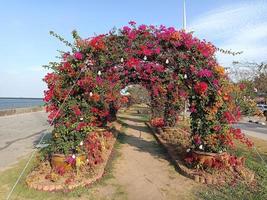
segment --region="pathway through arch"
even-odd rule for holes
[[[147,200],[166,200],[164,199],[172,200],[195,199],[193,192],[195,191],[192,189],[198,186],[191,180],[179,174],[168,160],[163,150],[155,140],[153,136],[149,131],[145,124],[142,115],[137,113],[137,107],[133,107],[125,113],[120,113],[118,120],[125,125],[123,132],[119,140],[122,144],[119,150],[120,156],[115,163],[113,171],[113,178],[107,180],[105,186],[97,189],[99,194],[105,195],[108,199],[112,199]]]

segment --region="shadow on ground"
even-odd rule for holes
[[[164,159],[169,161],[168,157],[166,156],[166,152],[154,139],[149,141],[143,139],[142,137],[142,133],[151,135],[153,138],[153,136],[146,126],[131,125],[120,119],[122,119],[135,122],[137,120],[134,118],[118,117],[118,118],[117,122],[128,128],[135,130],[140,131],[141,135],[141,137],[137,137],[132,135],[128,135],[123,132],[120,132],[118,139],[118,141],[122,144],[128,144],[136,148],[137,151],[141,151],[150,153],[152,156],[158,159]],[[145,121],[140,119],[139,122],[140,123]]]

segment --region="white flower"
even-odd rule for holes
[[[101,71],[98,71],[98,75],[101,76]]]
[[[221,149],[219,152],[220,153],[222,153]]]
[[[147,60],[147,56],[144,56],[143,60],[144,58],[145,62]]]
[[[203,145],[201,145],[200,144],[199,149],[203,150]]]
[[[124,58],[121,58],[120,62],[123,63],[124,62]]]
[[[74,160],[76,158],[75,154],[73,154],[72,157]]]
[[[92,97],[93,95],[92,91],[91,93],[90,91],[89,96]]]
[[[86,159],[87,164],[89,161],[89,159]]]
[[[167,58],[165,63],[168,64],[169,64],[169,60]]]
[[[80,121],[83,121],[83,118],[81,116]]]
[[[82,140],[80,143],[80,146],[84,146],[82,145],[84,144]]]
[[[185,74],[184,77],[184,79],[187,79],[187,74]]]
[[[190,148],[185,151],[188,153],[192,150]]]

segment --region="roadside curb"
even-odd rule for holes
[[[0,117],[3,116],[7,116],[11,115],[20,114],[34,112],[43,111],[45,107],[43,106],[38,106],[34,107],[20,108],[8,109],[4,110],[0,110]]]

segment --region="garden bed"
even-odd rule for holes
[[[121,128],[121,124],[114,122],[110,127],[114,136],[107,141],[107,148],[103,150],[102,155],[103,161],[100,163],[93,166],[95,167],[90,167],[86,165],[82,167],[77,171],[67,172],[62,175],[55,173],[51,167],[48,161],[40,163],[28,176],[26,180],[27,185],[31,188],[42,191],[68,191],[81,186],[86,186],[90,185],[101,178],[104,174],[106,166],[111,155],[118,133]]]
[[[188,132],[180,128],[165,129],[153,127],[149,122],[145,124],[149,127],[157,141],[160,143],[167,152],[171,160],[174,164],[179,172],[183,175],[196,181],[197,182],[207,184],[221,184],[230,183],[238,180],[246,182],[250,184],[254,184],[255,182],[254,177],[254,173],[246,168],[241,166],[229,169],[230,170],[211,170],[213,171],[191,168],[185,163],[186,151],[189,147],[189,140],[190,136]]]

